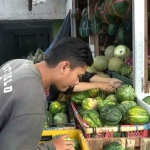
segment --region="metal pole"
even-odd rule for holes
[[[147,61],[147,56],[145,48],[146,48],[146,42],[144,42],[148,39],[146,39],[145,30],[146,25],[145,18],[146,18],[145,13],[145,0],[132,0],[132,11],[133,33],[133,61],[134,69],[133,67],[134,75],[134,79],[133,83],[136,93],[144,93],[145,91],[145,58]]]

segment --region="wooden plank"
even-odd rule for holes
[[[140,146],[140,150],[150,150],[150,138],[141,138]]]
[[[141,142],[140,138],[138,137],[134,137],[136,138],[127,138],[127,140],[126,144],[127,142],[126,146],[129,147],[131,146],[131,148],[134,142],[134,147],[139,147]]]
[[[144,59],[145,63],[145,73],[144,71],[145,77],[144,75],[145,79],[144,77],[145,80],[144,82],[145,88],[145,92],[148,93],[149,91],[148,75],[148,58],[147,60],[148,56],[148,11],[147,6],[148,2],[149,1],[145,0],[145,18],[144,16],[145,20],[144,23],[145,21],[145,35],[144,33],[145,37],[145,61]]]

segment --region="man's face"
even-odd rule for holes
[[[60,74],[56,81],[55,80],[55,85],[58,89],[59,90],[63,92],[67,90],[69,87],[73,87],[79,83],[79,79],[82,78],[83,74],[84,75],[87,68],[86,64],[84,67],[78,67],[72,70],[70,68],[70,64],[66,64],[62,66],[59,69],[59,74]]]

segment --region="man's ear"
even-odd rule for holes
[[[66,72],[66,71],[70,71],[70,63],[68,61],[64,61],[59,64],[59,69],[62,74]]]

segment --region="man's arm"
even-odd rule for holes
[[[122,84],[122,81],[116,78],[109,78],[101,77],[97,75],[95,75],[88,80],[91,82],[106,82],[112,84],[113,84],[114,87],[117,88]]]
[[[0,134],[0,149],[3,150],[34,150],[38,149],[39,150],[40,146],[37,149],[37,144],[39,143],[43,129],[45,121],[45,115],[39,114],[29,114],[21,116],[20,116],[8,122],[7,124]],[[42,150],[55,150],[55,149],[54,145],[50,142],[49,142],[48,146],[42,147]]]
[[[92,89],[97,88],[110,92],[115,92],[116,88],[112,85],[114,84],[103,82],[96,82],[98,83],[94,82],[93,83],[89,82],[79,82],[79,84],[74,86],[73,92],[80,92]]]

